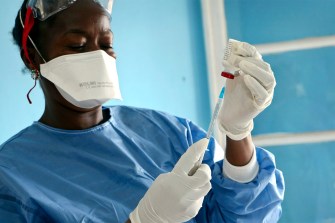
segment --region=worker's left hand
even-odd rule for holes
[[[228,65],[233,66],[239,70],[240,75],[232,79],[227,79],[223,105],[219,115],[219,125],[221,130],[230,138],[234,140],[240,140],[249,135],[253,128],[253,119],[268,106],[271,104],[276,83],[273,73],[269,64],[263,61],[261,56],[254,46],[244,42],[234,41],[232,44],[232,50],[231,55],[228,60],[223,62],[223,66]]]

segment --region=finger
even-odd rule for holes
[[[245,75],[244,77],[244,81],[246,85],[250,91],[254,99],[254,101],[255,105],[259,108],[263,108],[269,104],[268,102],[271,101],[270,93],[259,83],[256,79],[249,75]]]
[[[199,192],[199,195],[202,197],[206,196],[212,188],[211,182],[209,182],[200,188],[198,189],[202,192]]]
[[[174,170],[172,171],[181,171],[184,173],[188,173],[200,158],[201,157],[204,155],[206,149],[207,149],[209,141],[209,139],[205,138],[203,138],[195,143],[189,147],[185,153],[183,154],[175,166]]]
[[[240,68],[238,67],[239,65],[239,64],[243,59],[243,57],[233,54],[228,58],[229,59],[223,61],[223,66],[227,66],[228,65],[234,67]]]
[[[269,64],[260,59],[249,57],[244,57],[233,54],[228,58],[228,60],[222,62],[224,66],[226,64],[239,68],[240,64],[241,61],[245,61],[245,60],[250,62],[260,67],[266,71],[272,72],[271,68]]]
[[[224,70],[224,71],[229,73],[234,74],[240,70],[240,68],[239,68],[235,66],[234,66],[226,60],[223,60],[222,63]]]
[[[193,199],[197,199],[196,200],[201,198],[207,195],[210,190],[211,190],[212,186],[210,182],[207,182],[206,184],[199,188],[193,191],[194,192],[192,196]]]
[[[274,88],[275,84],[276,84],[274,76],[271,70],[271,72],[270,72],[263,69],[258,65],[258,66],[253,63],[252,63],[248,61],[244,60],[240,62],[239,66],[242,72],[251,76],[260,82],[260,83],[265,89],[269,91]]]
[[[244,58],[244,60],[249,62],[255,65],[268,72],[272,72],[272,70],[270,64],[265,62],[265,61],[259,59],[253,58]]]
[[[211,190],[212,186],[210,182],[207,182],[206,184],[201,187],[194,189],[190,189],[190,191],[186,192],[183,197],[184,199],[189,201],[190,200],[194,201],[200,199],[208,194],[209,191]]]
[[[193,176],[190,176],[190,181],[193,186],[194,187],[196,188],[201,187],[206,184],[210,181],[212,177],[211,176],[211,172],[210,167],[206,164],[201,164]]]
[[[248,43],[244,42],[237,41],[235,40],[231,40],[232,46],[232,53],[233,53],[240,56],[245,57],[252,57],[260,59],[262,58],[261,54],[258,52],[256,48]]]
[[[191,199],[193,200],[192,201],[191,205],[189,205],[187,206],[187,210],[184,212],[187,213],[187,217],[186,215],[185,219],[190,219],[194,217],[198,214],[199,211],[202,206],[204,198],[205,197],[202,197],[196,200]]]

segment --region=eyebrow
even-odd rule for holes
[[[71,29],[67,30],[64,34],[63,32],[63,36],[70,34],[74,34],[83,35],[83,36],[87,35],[87,32],[85,30],[79,29]],[[107,34],[112,34],[110,35],[114,36],[112,30],[110,29],[106,29],[101,31],[100,32],[100,33]]]

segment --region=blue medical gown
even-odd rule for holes
[[[22,222],[37,223],[41,222],[82,223],[94,222],[123,223],[128,219],[129,214],[135,207],[158,175],[172,170],[175,164],[188,147],[205,136],[205,132],[188,120],[151,110],[120,106],[108,108],[103,108],[109,110],[111,117],[108,121],[93,128],[82,130],[65,130],[53,128],[37,122],[26,128],[10,139],[0,147],[0,223]],[[206,152],[204,160],[212,169],[212,189],[205,198],[203,206],[197,216],[188,222],[208,223],[229,222],[276,222],[281,214],[281,202],[283,198],[284,188],[282,173],[276,169],[273,155],[263,149],[257,148],[257,158],[260,165],[259,175],[250,183],[240,184],[222,176],[222,161],[213,163],[214,150],[217,144],[212,140],[210,144],[210,150]]]

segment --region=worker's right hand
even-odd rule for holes
[[[205,138],[192,145],[181,157],[171,172],[162,174],[158,176],[130,216],[131,223],[174,223],[185,222],[195,217],[202,206],[204,196],[208,193],[211,188],[211,172],[209,166],[202,163],[193,176],[188,175],[189,172],[206,149],[208,144],[208,139]]]

